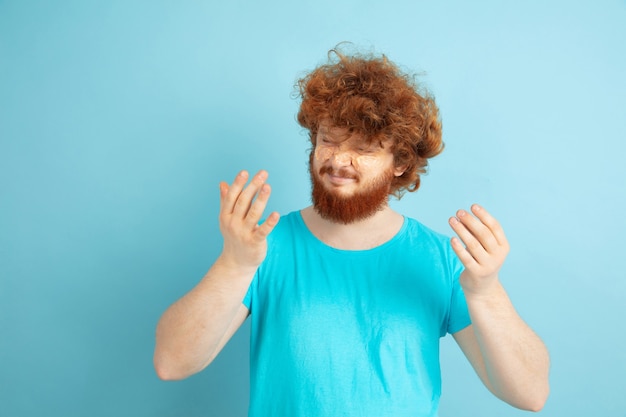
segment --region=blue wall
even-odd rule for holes
[[[274,191],[270,209],[285,213],[309,204],[305,135],[295,122],[297,103],[292,97],[294,79],[323,60],[329,48],[344,40],[384,53],[406,68],[423,73],[422,79],[439,100],[447,150],[434,160],[419,192],[393,204],[396,208],[447,234],[447,218],[458,208],[481,202],[502,221],[513,248],[501,276],[521,314],[544,339],[552,352],[552,395],[542,415],[558,417],[626,416],[624,330],[626,278],[620,258],[624,257],[626,152],[626,3],[622,0],[587,2],[504,2],[335,0],[255,2],[233,1],[0,1],[0,415],[13,417],[132,416],[244,416],[247,406],[248,328],[246,324],[214,363],[202,373],[182,382],[159,382],[152,368],[154,326],[163,310],[201,279],[221,248],[217,221],[219,180],[230,180],[238,170],[268,168]],[[492,398],[480,384],[450,337],[443,340],[444,392],[441,417],[526,416]]]

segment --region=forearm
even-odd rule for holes
[[[238,327],[239,323],[232,323],[236,320],[241,320],[242,302],[255,270],[232,267],[224,263],[222,259],[218,259],[197,286],[167,309],[159,321],[156,332],[156,344],[154,356],[154,364],[158,375],[163,379],[181,379],[200,371],[213,360],[223,345],[224,340],[234,324]]]
[[[474,333],[483,359],[485,383],[501,399],[519,408],[534,410],[541,409],[548,395],[549,389],[548,375],[549,371],[549,355],[543,342],[519,316],[501,284],[496,281],[489,290],[475,296],[470,292],[466,296]]]

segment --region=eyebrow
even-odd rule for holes
[[[343,142],[341,140],[331,135],[330,135],[328,131],[320,131],[322,130],[318,131],[317,136],[321,139],[325,139],[335,143]]]

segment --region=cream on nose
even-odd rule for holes
[[[345,148],[341,147],[317,147],[315,150],[315,158],[321,162],[328,161],[333,164],[337,166],[348,166],[351,164],[355,165],[358,158],[358,154],[354,154],[356,153],[350,149]]]

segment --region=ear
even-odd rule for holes
[[[394,175],[395,177],[399,177],[403,175],[406,171],[408,167],[408,165],[401,165],[403,166],[395,167],[394,170]]]

